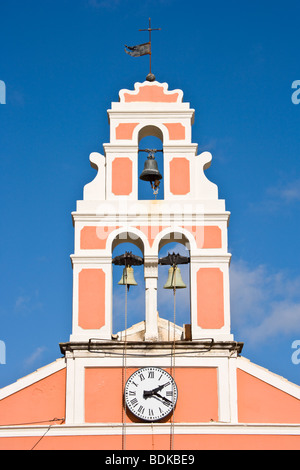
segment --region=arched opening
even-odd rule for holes
[[[155,194],[149,182],[140,180],[140,176],[145,168],[145,163],[147,160],[149,153],[144,151],[145,149],[158,150],[163,150],[163,135],[160,129],[154,126],[149,125],[140,130],[138,138],[139,145],[138,162],[138,199],[143,200],[164,199],[164,176],[163,153],[164,152],[158,151],[153,154],[157,163],[158,172],[162,175],[158,189],[157,194]]]
[[[183,328],[191,323],[190,291],[190,263],[188,264],[182,264],[178,265],[180,272],[181,279],[186,286],[186,288],[180,288],[176,289],[175,298],[173,289],[165,289],[164,287],[166,284],[169,277],[169,273],[170,265],[159,265],[158,270],[157,306],[160,317]],[[190,257],[189,244],[186,238],[182,235],[176,238],[175,234],[169,234],[160,241],[158,259],[166,257],[170,253],[177,253],[184,257]]]
[[[123,278],[123,272],[124,266],[112,264],[112,277],[113,281],[112,288],[112,330],[113,334],[117,334],[129,328],[135,324],[145,320],[145,286],[143,265],[133,267],[133,276],[138,286],[130,285],[128,290],[125,285],[119,283]],[[143,241],[135,235],[130,233],[122,233],[114,239],[112,246],[112,259],[124,254],[126,252],[132,252],[133,255],[143,258]]]

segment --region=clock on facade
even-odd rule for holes
[[[155,367],[145,367],[136,371],[130,376],[125,385],[124,396],[126,406],[134,415],[143,420],[148,421],[158,421],[169,415],[175,408],[178,393],[176,384],[171,375],[161,368]]]

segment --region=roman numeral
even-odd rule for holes
[[[149,371],[148,376],[148,378],[154,378],[154,371]]]
[[[139,376],[141,381],[145,380],[145,378],[143,374],[141,373]]]
[[[154,416],[154,413],[152,409],[149,409],[148,412],[149,416]]]
[[[137,411],[141,414],[143,414],[145,410],[145,408],[141,405],[138,409]]]
[[[135,398],[131,400],[130,402],[134,408],[135,407],[138,405],[138,400]]]

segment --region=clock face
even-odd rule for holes
[[[169,415],[174,409],[177,399],[177,387],[175,382],[171,375],[161,368],[153,367],[145,367],[133,373],[126,382],[124,394],[126,405],[134,415],[146,421],[157,421]]]

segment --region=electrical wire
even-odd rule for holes
[[[12,424],[0,425],[0,428],[11,426],[24,426],[38,424],[60,421],[62,422],[65,421],[65,418],[54,418],[50,420],[39,421],[24,423]],[[38,440],[30,450],[34,450],[41,441],[46,435],[54,424],[50,424],[47,429],[46,431]]]
[[[175,345],[176,340],[175,331],[176,331],[175,327],[176,323],[176,264],[173,268],[174,272],[174,276],[173,299],[174,303],[173,316],[173,341],[171,355],[171,365],[170,374],[175,382],[175,351],[176,343]],[[175,395],[173,392],[173,405],[172,412],[170,420],[171,420],[170,435],[170,450],[174,450],[174,430],[175,412],[175,408],[174,403]]]
[[[123,356],[123,351],[119,353],[115,351],[109,351],[102,349],[91,350],[91,342],[94,341],[101,341],[101,339],[97,338],[95,339],[90,339],[89,342],[88,350],[90,353],[99,354],[99,353],[106,354],[110,355]],[[205,353],[211,351],[212,348],[214,344],[215,344],[213,339],[211,338],[200,338],[198,339],[193,340],[196,341],[206,341],[210,340],[210,343],[208,347],[198,351],[196,352],[200,353]],[[151,357],[168,357],[175,353],[173,352],[169,353],[151,354]],[[184,356],[188,354],[195,354],[195,350],[191,351],[179,352],[175,352],[176,357],[177,356]],[[141,358],[145,357],[141,354],[137,354],[127,352],[127,357],[135,357]],[[237,342],[234,342],[234,345],[237,346]],[[175,325],[173,329],[175,330]]]
[[[54,419],[39,421],[30,422],[22,423],[16,423],[10,424],[0,425],[0,428],[12,426],[23,426],[39,424],[47,423],[57,421],[61,421],[61,422],[65,421],[65,418],[54,418]],[[50,425],[53,426],[53,425],[54,424]]]
[[[46,431],[40,438],[36,443],[31,449],[32,450],[34,450],[41,441],[46,435],[50,430],[53,425],[49,425],[48,429]]]
[[[171,357],[172,355],[178,357],[185,357],[185,356],[190,354],[195,355],[195,351],[175,352],[175,354],[172,350],[170,353],[156,354],[151,354],[151,356],[148,355],[147,357],[156,358]],[[117,353],[119,352],[109,351],[110,352],[104,351],[99,350],[97,351],[92,351],[90,352],[96,353],[100,353],[117,356],[122,357],[123,357],[123,352]],[[127,359],[128,357],[139,358],[145,358],[146,356],[141,354],[137,354],[127,353]],[[199,353],[204,353],[208,352],[212,349],[210,348],[200,351],[197,352]],[[171,344],[171,349],[173,349],[172,345]]]
[[[122,450],[126,450],[126,414],[127,410],[126,401],[124,394],[125,387],[127,378],[127,313],[128,291],[129,287],[127,283],[128,279],[127,278],[127,270],[125,265],[125,305],[124,332],[125,334],[124,339],[124,343],[122,361],[123,362],[122,367],[122,391],[123,395],[122,418]]]

